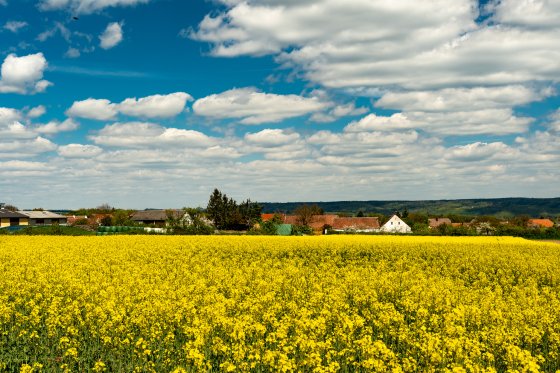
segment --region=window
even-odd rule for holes
[[[10,226],[18,226],[20,225],[19,218],[10,218]]]
[[[36,219],[36,225],[44,225],[45,223],[44,219]]]

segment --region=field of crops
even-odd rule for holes
[[[314,237],[183,237],[113,236],[103,237],[0,237],[0,371],[122,371],[191,372],[210,371],[347,372],[352,371],[553,372],[560,368],[560,245],[509,238],[465,238],[352,236]]]

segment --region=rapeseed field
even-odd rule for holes
[[[119,236],[111,237],[0,237],[0,371],[17,372],[216,372],[357,372],[553,372],[560,369],[560,245],[509,238],[462,238],[359,236],[305,237],[179,237]]]

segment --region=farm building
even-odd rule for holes
[[[368,233],[375,232],[379,231],[380,227],[379,220],[377,217],[345,217],[343,218],[338,218],[334,219],[332,226],[332,231],[343,232],[358,232]]]
[[[142,211],[138,211],[131,215],[131,220],[147,225],[154,225],[160,227],[166,226],[170,218],[177,219],[183,219],[185,216],[185,211],[181,210],[146,210]]]
[[[412,233],[412,229],[403,221],[396,215],[393,215],[386,224],[382,226],[380,230],[381,232],[390,233]]]
[[[432,229],[437,228],[442,225],[452,225],[452,221],[448,218],[432,218],[428,219],[429,228]]]
[[[0,228],[4,228],[12,226],[25,226],[29,225],[29,220],[28,216],[22,214],[17,212],[10,211],[0,207]]]
[[[550,228],[554,227],[554,223],[552,220],[548,219],[531,219],[527,222],[528,227],[535,228]]]
[[[62,225],[66,225],[68,222],[68,217],[64,216],[48,211],[19,211],[20,214],[26,215],[29,219],[29,226],[36,226],[55,225],[57,224]]]

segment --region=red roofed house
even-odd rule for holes
[[[452,225],[452,221],[448,218],[430,218],[432,219],[428,219],[428,222],[430,229],[436,228],[440,226],[445,224],[450,225]]]
[[[527,223],[529,227],[534,228],[550,228],[554,227],[554,222],[549,219],[530,219]]]
[[[357,232],[375,232],[379,231],[380,227],[379,221],[377,217],[346,217],[342,218],[335,218],[331,228],[335,231],[342,232],[348,231]]]

